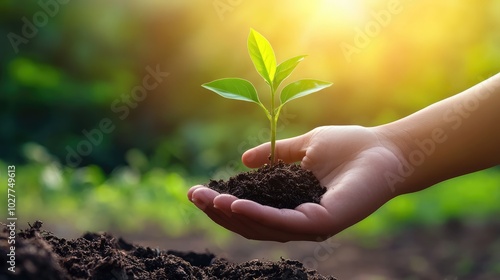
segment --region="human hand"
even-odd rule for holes
[[[289,163],[301,161],[301,167],[312,172],[327,189],[319,204],[313,203],[304,203],[293,209],[279,209],[262,205],[253,201],[238,198],[228,194],[222,194],[201,185],[192,187],[188,192],[188,198],[214,221],[220,225],[249,239],[281,241],[304,240],[321,241],[341,231],[366,217],[397,194],[390,188],[384,175],[387,171],[396,173],[400,162],[397,150],[377,128],[368,128],[357,126],[326,126],[317,128],[300,136],[275,142],[277,158]],[[246,151],[242,157],[243,164],[254,169],[267,163],[271,144],[267,143]]]

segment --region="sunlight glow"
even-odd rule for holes
[[[307,14],[308,20],[301,33],[301,43],[307,45],[311,38],[314,38],[318,33],[329,34],[335,34],[338,36],[343,33],[351,33],[354,27],[359,26],[366,22],[370,8],[369,8],[366,0],[339,0],[335,1],[325,0],[314,0],[301,5],[295,4],[293,6],[297,13]]]
[[[316,5],[316,11],[319,17],[323,20],[329,19],[334,21],[337,20],[341,20],[354,21],[362,19],[364,17],[366,10],[366,5],[365,1],[361,0],[340,0],[334,1],[324,0],[320,0]]]

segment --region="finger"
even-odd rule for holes
[[[299,161],[305,156],[306,146],[309,138],[308,134],[304,134],[299,136],[287,139],[280,140],[276,142],[275,151],[276,158],[284,161],[289,163]],[[270,162],[268,158],[271,150],[271,146],[269,142],[260,145],[245,152],[242,156],[242,162],[248,167],[252,168],[256,168]]]
[[[213,201],[215,197],[219,195],[219,193],[213,190],[203,186],[199,186],[201,187],[193,187],[194,189],[191,194],[191,199],[190,199],[197,207],[203,211],[208,207],[213,207]]]
[[[231,231],[238,233],[238,232],[241,228],[245,228],[238,221],[231,217],[228,217],[225,213],[215,208],[211,207],[206,209],[204,212],[210,219],[219,225]]]
[[[231,203],[238,199],[234,196],[226,194],[222,194],[213,198],[213,207],[205,207],[203,211],[208,217],[221,226],[242,236],[251,239],[267,240],[275,238],[280,238],[278,239],[286,241],[290,239],[283,233],[274,233],[274,234],[267,232],[264,227],[244,217],[237,215],[239,214],[233,215],[231,208]],[[206,199],[210,199],[213,195],[202,193],[196,193],[196,198],[202,200],[206,198],[199,198],[207,195]]]
[[[231,206],[238,198],[234,196],[226,194],[221,194],[214,199],[214,204],[215,208],[224,212],[228,216],[218,220],[220,225],[246,238],[256,240],[265,240],[283,242],[294,240],[315,240],[300,233],[299,234],[285,231],[281,228],[276,229],[269,227],[238,213],[232,213]]]
[[[196,186],[192,188],[191,199],[195,205],[205,213],[208,217],[221,226],[226,228],[232,231],[237,231],[241,226],[229,217],[223,210],[217,209],[213,203],[216,197],[220,195],[219,193],[213,190],[203,186]]]
[[[235,223],[237,222],[239,226],[231,230],[237,233],[242,236],[248,239],[256,240],[284,242],[293,241],[320,241],[317,237],[305,234],[285,231],[282,229],[271,228],[261,224],[241,214],[233,213],[231,220],[231,222]]]
[[[315,232],[312,234],[304,234],[302,231],[298,232],[288,231],[280,226],[263,224],[258,221],[237,213],[233,213],[230,206],[239,199],[234,196],[226,194],[221,194],[214,197],[215,193],[205,193],[205,190],[200,190],[195,194],[196,200],[209,200],[213,198],[213,207],[205,207],[203,212],[216,223],[223,227],[236,233],[246,238],[256,240],[265,240],[283,242],[295,240],[300,240],[319,241],[325,239],[325,237],[319,235]],[[259,206],[263,206],[257,203]]]
[[[233,202],[231,206],[232,212],[246,217],[268,228],[275,229],[284,232],[289,232],[297,234],[317,236],[329,235],[332,231],[332,218],[324,207],[318,204],[312,203],[306,203],[301,205],[294,210],[290,209],[279,209],[263,205],[249,200],[240,199]]]
[[[218,196],[213,200],[214,207],[224,212],[228,217],[232,216],[231,204],[238,199],[238,198],[232,195],[226,194],[222,194]]]
[[[284,242],[295,240],[302,240],[319,241],[318,237],[314,236],[305,235],[301,233],[289,232],[281,228],[276,228],[267,226],[260,223],[243,215],[231,212],[231,204],[239,199],[233,195],[221,194],[202,185],[192,187],[187,193],[191,201],[209,217],[213,221],[219,225],[248,239]]]
[[[200,185],[196,185],[192,187],[188,190],[188,191],[187,195],[189,200],[192,201],[192,196],[194,192],[195,191],[200,188],[204,187],[206,186]]]

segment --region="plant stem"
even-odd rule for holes
[[[276,129],[277,117],[275,109],[275,92],[273,87],[271,84],[271,108],[270,112],[271,116],[270,120],[271,134],[271,150],[270,161],[270,165],[273,166],[275,162],[275,151],[276,133]]]

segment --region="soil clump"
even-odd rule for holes
[[[233,195],[241,199],[246,199],[254,201],[264,205],[280,208],[294,209],[300,204],[308,202],[319,203],[323,194],[326,192],[326,188],[322,186],[318,180],[311,171],[305,170],[296,164],[288,164],[281,161],[272,166],[266,165],[258,169],[238,174],[230,178],[226,181],[222,180],[211,180],[206,186],[220,193],[224,193]]]

